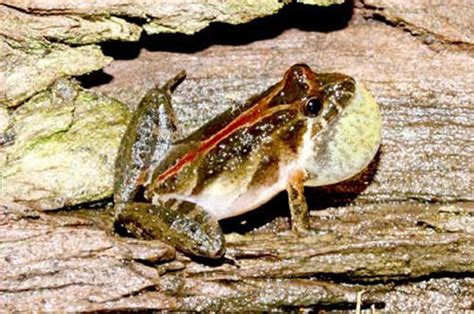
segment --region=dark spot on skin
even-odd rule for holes
[[[259,164],[254,174],[250,183],[249,184],[248,189],[257,188],[263,185],[269,186],[277,182],[279,174],[279,158],[278,154],[270,150],[265,153],[265,157],[260,159]]]
[[[337,85],[337,89],[348,92],[353,93],[355,92],[355,83],[353,79],[349,77],[344,81],[338,84]]]
[[[282,134],[280,135],[284,142],[287,146],[292,152],[296,153],[301,147],[302,138],[306,130],[306,123],[302,120],[297,120],[289,127],[287,132],[282,132]]]

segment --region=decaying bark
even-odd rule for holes
[[[57,81],[47,90],[37,94],[10,115],[11,127],[7,132],[13,139],[13,145],[7,145],[1,150],[7,157],[1,173],[3,198],[13,198],[15,202],[31,205],[35,208],[52,209],[84,203],[108,197],[112,194],[113,170],[118,146],[129,119],[130,114],[125,105],[113,99],[96,94],[82,88],[76,83],[63,79]]]
[[[189,7],[176,16],[174,1],[158,1],[154,7],[145,2],[100,1],[87,7],[77,5],[78,1],[7,1],[0,3],[0,31],[2,50],[2,70],[9,75],[1,79],[0,136],[1,201],[0,214],[0,304],[7,310],[84,311],[132,309],[209,310],[286,310],[308,308],[319,310],[355,309],[357,293],[362,292],[362,307],[391,311],[474,310],[474,197],[472,188],[474,87],[474,19],[470,1],[453,1],[442,6],[430,1],[365,0],[322,9],[292,3],[276,15],[238,26],[218,24],[189,37],[178,34],[141,35],[163,32],[193,33],[213,22],[239,23],[276,12],[284,4],[274,0],[240,10],[232,0],[217,7],[197,0],[186,2]],[[277,80],[289,65],[303,61],[319,71],[339,71],[353,76],[366,85],[380,104],[384,121],[383,144],[374,162],[358,177],[339,185],[307,190],[315,233],[299,238],[289,233],[284,194],[260,210],[224,223],[228,251],[226,260],[212,263],[187,258],[159,241],[143,241],[112,235],[99,221],[82,218],[72,212],[50,215],[40,211],[110,197],[113,156],[128,116],[119,100],[133,109],[146,89],[186,68],[188,77],[175,92],[174,101],[183,132],[189,132],[210,117],[264,89]],[[76,76],[99,69],[104,71],[78,78],[92,91],[82,90],[65,79],[53,84],[61,76]],[[80,171],[83,162],[73,158],[86,154],[99,166],[92,175]],[[39,156],[54,161],[72,158],[37,169],[30,167]],[[53,142],[65,147],[45,155]],[[80,102],[84,97],[96,102]]]
[[[174,250],[158,241],[145,241],[109,236],[86,220],[69,216],[50,216],[16,206],[4,207],[0,230],[4,237],[0,240],[1,300],[7,309],[26,310],[37,308],[76,311],[105,309],[144,308],[194,310],[213,310],[217,309],[252,310],[303,308],[355,308],[356,293],[365,291],[362,300],[364,305],[393,310],[440,309],[468,309],[472,307],[474,280],[468,275],[474,273],[474,205],[470,203],[451,205],[425,205],[407,204],[351,206],[313,212],[311,223],[316,232],[300,239],[285,231],[288,226],[285,219],[278,219],[261,230],[243,235],[227,234],[228,260],[206,265],[179,255],[173,260]],[[433,293],[440,297],[432,301]]]

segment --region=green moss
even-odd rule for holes
[[[61,77],[68,76],[81,75],[96,70],[100,69],[111,62],[112,58],[104,56],[101,51],[100,47],[93,45],[75,47],[71,47],[61,44],[46,44],[41,41],[29,40],[26,45],[21,45],[10,40],[7,42],[4,38],[0,36],[0,46],[9,59],[5,62],[5,94],[0,97],[0,104],[4,104],[8,106],[15,106],[19,104],[40,91],[44,90]]]
[[[118,101],[86,91],[70,81],[60,80],[48,90],[32,98],[13,115],[13,128],[16,137],[14,145],[7,148],[7,163],[3,172],[4,194],[6,198],[25,202],[35,207],[49,209],[92,201],[111,195],[115,157],[123,133],[129,118],[127,107]]]

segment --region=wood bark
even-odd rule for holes
[[[302,308],[325,309],[355,309],[357,293],[363,291],[362,304],[364,308],[374,307],[394,311],[431,310],[448,309],[452,310],[471,309],[474,284],[473,274],[474,246],[474,205],[470,203],[459,203],[455,205],[413,204],[405,203],[338,207],[312,213],[311,226],[318,232],[299,238],[287,231],[288,225],[284,218],[277,219],[256,231],[240,234],[233,233],[226,236],[228,252],[226,260],[212,263],[201,260],[191,260],[179,253],[174,260],[174,249],[157,241],[143,241],[109,235],[87,220],[67,215],[53,216],[30,211],[25,208],[10,205],[3,208],[1,231],[4,236],[0,241],[0,268],[2,273],[0,287],[2,303],[8,310],[31,310],[40,308],[47,310],[82,311],[121,309],[240,310],[295,309]]]
[[[365,172],[348,182],[328,187],[307,190],[314,234],[298,238],[288,232],[286,195],[281,195],[259,210],[223,223],[228,251],[226,260],[212,263],[183,256],[159,241],[143,241],[118,236],[103,230],[100,216],[95,220],[82,218],[72,212],[50,215],[17,204],[3,203],[0,214],[0,302],[6,310],[86,311],[138,309],[201,310],[258,310],[279,309],[354,310],[357,296],[362,291],[362,307],[391,311],[474,310],[474,196],[472,191],[474,87],[474,21],[470,1],[454,1],[439,7],[431,1],[410,1],[369,0],[321,9],[292,4],[276,15],[238,26],[214,25],[192,36],[173,34],[143,35],[138,42],[101,43],[103,53],[115,60],[101,71],[79,78],[83,85],[134,107],[146,89],[186,68],[189,78],[175,91],[174,102],[185,134],[228,106],[261,91],[280,78],[285,69],[293,63],[305,62],[319,71],[338,71],[354,76],[371,90],[381,107],[384,120],[383,144],[376,158]],[[14,0],[7,7],[35,17],[40,13],[50,18],[88,14],[69,8],[65,12],[31,1],[30,7],[16,6]]]

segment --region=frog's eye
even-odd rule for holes
[[[312,116],[317,116],[321,110],[323,106],[323,104],[319,98],[314,97],[309,99],[308,99],[305,105],[305,111],[307,115]]]

